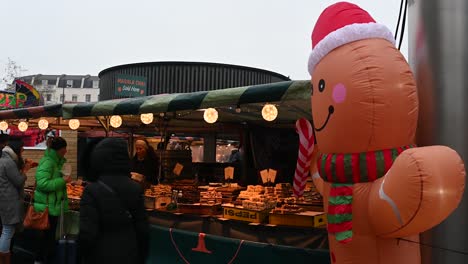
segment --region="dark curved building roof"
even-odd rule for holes
[[[270,83],[285,81],[290,81],[288,77],[274,72],[261,69],[243,66],[217,63],[195,62],[185,62],[167,61],[165,62],[150,62],[120,65],[105,69],[99,73],[100,81],[100,100],[105,100],[121,98],[116,92],[116,80],[118,75],[126,75],[142,77],[146,78],[146,95],[150,95],[170,93],[182,93],[214,90],[228,88]]]

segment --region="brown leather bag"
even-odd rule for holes
[[[49,224],[48,199],[47,197],[46,202],[47,206],[43,212],[39,212],[35,211],[33,201],[35,190],[35,188],[34,188],[26,214],[23,223],[24,227],[28,229],[42,230],[46,230],[50,228]]]

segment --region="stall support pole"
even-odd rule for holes
[[[209,134],[204,137],[204,162],[216,162],[216,134]]]
[[[468,42],[468,5],[466,0],[410,0],[409,5],[409,37],[410,43],[409,58],[417,80],[420,111],[417,141],[418,146],[436,145],[440,144],[448,146],[456,150],[467,163],[468,159],[468,106],[467,102],[468,98],[467,86],[468,58],[467,46]],[[439,264],[446,263],[457,264],[468,263],[468,192],[466,188],[463,198],[459,206],[445,221],[422,235],[422,264]]]
[[[97,120],[101,125],[104,129],[106,133],[106,137],[108,137],[109,127],[110,123],[109,125],[109,118],[105,117],[104,118],[98,117],[96,117]]]

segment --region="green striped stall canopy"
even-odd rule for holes
[[[144,113],[178,113],[174,116],[195,120],[203,119],[203,112],[197,110],[209,108],[216,108],[219,113],[219,121],[262,121],[261,109],[265,103],[275,104],[278,108],[279,114],[276,123],[291,123],[302,117],[310,117],[310,92],[311,88],[310,81],[290,81],[259,85],[190,93],[164,94],[134,98],[104,101],[93,103],[63,104],[63,115],[65,119],[96,116],[127,115],[136,115]],[[236,112],[237,106],[241,107],[241,113]]]
[[[62,117],[62,104],[55,104],[53,105],[39,106],[35,107],[23,108],[13,109],[0,111],[0,120],[17,119],[30,119],[44,117]]]

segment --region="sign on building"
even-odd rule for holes
[[[116,74],[115,91],[115,95],[118,97],[137,97],[146,95],[147,85],[147,81],[145,77],[139,76],[128,75],[120,74]]]

